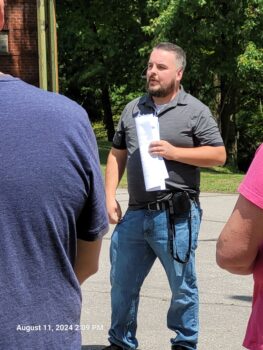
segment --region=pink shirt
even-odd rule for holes
[[[259,252],[253,272],[254,282],[254,288],[252,310],[248,324],[246,334],[243,345],[248,349],[253,350],[263,350],[263,243],[259,250]],[[263,143],[257,151],[254,159],[243,181],[239,187],[239,192],[247,199],[262,209],[263,209]]]

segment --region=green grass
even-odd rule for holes
[[[105,170],[108,154],[110,150],[111,146],[111,143],[105,140],[103,140],[97,139],[98,146],[99,150],[99,154],[100,158],[101,167]]]
[[[232,193],[236,193],[238,186],[243,178],[244,174],[239,173],[230,168],[226,167],[214,167],[212,168],[203,168],[201,171],[201,192],[209,192]]]
[[[111,142],[106,141],[101,139],[97,139],[97,144],[98,142],[100,160],[101,168],[104,177],[106,165],[108,154],[110,150],[111,146]],[[127,179],[126,170],[120,182],[120,187],[125,188],[127,187]]]
[[[238,186],[242,179],[244,175],[235,171],[229,167],[215,167],[211,168],[203,168],[201,171],[201,192],[206,192],[229,193],[236,193]],[[106,164],[108,153],[111,147],[111,143],[102,139],[98,137],[97,139],[99,148],[101,167],[103,174],[105,173]],[[127,187],[127,177],[125,172],[120,184],[120,187],[125,188]]]

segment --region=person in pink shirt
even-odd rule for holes
[[[254,288],[252,310],[248,324],[243,346],[250,350],[263,350],[263,143],[258,149],[255,156],[245,177],[238,190],[240,194],[234,209],[218,239],[216,255],[217,263],[221,268],[225,269],[234,274],[246,275],[252,273],[254,278]]]

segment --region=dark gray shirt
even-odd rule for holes
[[[129,206],[134,209],[142,207],[148,202],[154,201],[160,193],[159,191],[151,192],[146,193],[136,130],[135,122],[134,118],[146,114],[153,114],[159,118],[160,134],[160,139],[165,140],[175,146],[180,147],[189,148],[207,145],[212,146],[223,146],[223,142],[216,122],[213,117],[211,112],[207,106],[197,99],[184,91],[182,86],[180,91],[174,100],[173,100],[157,113],[156,108],[151,98],[147,95],[136,99],[127,104],[123,112],[116,131],[113,142],[113,147],[120,149],[127,149],[128,153],[127,168],[129,199]],[[181,189],[192,189],[199,192],[200,184],[200,170],[198,167],[174,161],[165,160],[170,179]]]

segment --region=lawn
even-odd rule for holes
[[[203,168],[201,171],[201,192],[207,192],[230,193],[236,193],[238,186],[242,179],[244,175],[233,170],[227,167],[215,167],[211,168]],[[109,142],[98,138],[98,142],[100,158],[101,166],[103,174],[105,173],[106,162],[108,153],[110,149],[111,145]],[[125,173],[120,184],[120,187],[127,187],[127,182],[126,173]]]
[[[215,167],[211,168],[203,168],[201,171],[201,192],[210,192],[231,193],[236,193],[238,186],[243,178],[244,174],[238,173],[226,167]]]
[[[111,147],[111,143],[107,141],[99,139],[97,141],[98,143],[100,159],[101,167],[103,175],[104,177],[105,171],[107,158],[109,151]],[[127,179],[126,172],[125,172],[122,179],[120,183],[120,187],[125,188],[127,187]]]

